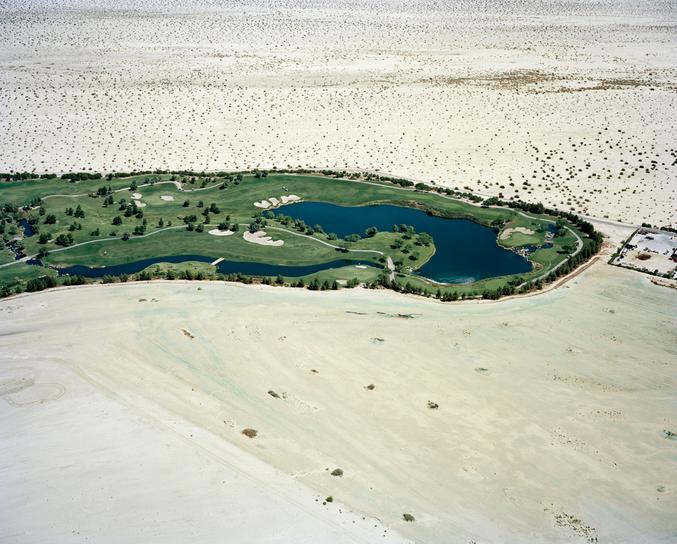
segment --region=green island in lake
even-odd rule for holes
[[[295,286],[321,290],[366,285],[451,300],[482,297],[491,299],[538,289],[582,264],[598,251],[602,239],[589,223],[572,214],[546,209],[540,205],[485,199],[466,192],[367,173],[258,171],[241,173],[156,172],[107,174],[75,173],[60,175],[0,174],[0,188],[2,249],[0,253],[0,293],[4,296],[62,285],[156,279],[213,279]]]

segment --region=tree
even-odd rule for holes
[[[72,244],[73,242],[73,238],[71,234],[70,233],[66,233],[66,234],[63,233],[58,235],[55,241],[56,244],[60,246],[66,247]]]
[[[48,242],[51,238],[51,234],[47,233],[41,233],[39,237],[38,243],[43,245],[48,243]]]
[[[182,207],[189,207],[190,205],[190,204],[189,200],[185,200],[182,205]]]
[[[423,232],[418,235],[418,242],[420,245],[427,246],[425,247],[430,246],[433,241],[433,240],[432,236],[427,233]]]
[[[37,278],[33,278],[29,280],[26,285],[26,291],[31,292],[40,291],[57,285],[56,279],[52,276],[44,276]]]
[[[127,232],[125,232],[122,236],[121,240],[122,239],[124,241],[128,241],[130,237],[130,234]]]
[[[204,225],[203,223],[199,223],[196,227],[196,232],[204,232]]]
[[[55,215],[53,214],[47,214],[44,220],[44,224],[56,224],[57,220]]]
[[[378,229],[374,226],[373,226],[366,229],[365,232],[366,237],[374,237],[378,231]]]
[[[122,218],[119,216],[115,216],[112,221],[112,224],[116,226],[121,225],[122,223]]]

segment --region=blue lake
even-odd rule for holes
[[[302,202],[283,206],[277,212],[303,221],[309,226],[321,225],[327,233],[333,232],[341,238],[351,234],[363,235],[366,229],[373,226],[380,231],[391,231],[394,225],[406,224],[414,227],[417,233],[426,232],[432,236],[436,249],[435,255],[416,273],[426,278],[442,283],[465,283],[491,277],[530,272],[532,268],[531,263],[523,257],[498,245],[496,230],[462,219],[448,219],[429,215],[419,209],[389,205],[358,206],[350,207],[318,202]]]

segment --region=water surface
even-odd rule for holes
[[[436,248],[435,255],[416,272],[424,277],[440,283],[466,283],[492,277],[530,272],[532,267],[528,260],[514,252],[500,247],[497,243],[497,230],[463,219],[450,219],[428,215],[419,209],[389,205],[378,205],[350,207],[318,202],[302,202],[282,206],[277,212],[303,221],[311,227],[319,223],[327,233],[333,232],[341,238],[351,234],[363,234],[367,228],[374,226],[380,231],[391,231],[394,225],[406,224],[414,227],[417,233],[426,232],[433,237]]]

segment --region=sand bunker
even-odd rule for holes
[[[134,204],[139,208],[142,208],[147,206],[147,204],[142,202],[139,200],[133,200]]]
[[[173,201],[175,200],[173,196],[169,195],[161,195],[160,198],[165,201]]]
[[[138,200],[142,198],[142,194],[136,192],[132,194],[132,199]]]
[[[536,232],[532,230],[524,227],[517,227],[513,228],[507,228],[503,230],[500,236],[500,240],[505,240],[509,238],[513,233],[519,233],[527,235],[531,235]]]
[[[229,236],[235,233],[233,232],[235,231],[225,230],[213,229],[209,231],[208,230],[208,234],[215,236]]]
[[[259,231],[252,233],[246,231],[243,236],[245,240],[249,242],[267,246],[280,246],[284,245],[284,240],[274,240],[263,231]]]
[[[279,199],[274,197],[270,197],[266,200],[263,200],[259,202],[254,202],[254,206],[265,209],[272,207],[278,207],[278,206],[292,202],[297,202],[302,200],[299,196],[291,194],[289,195],[281,195]]]

